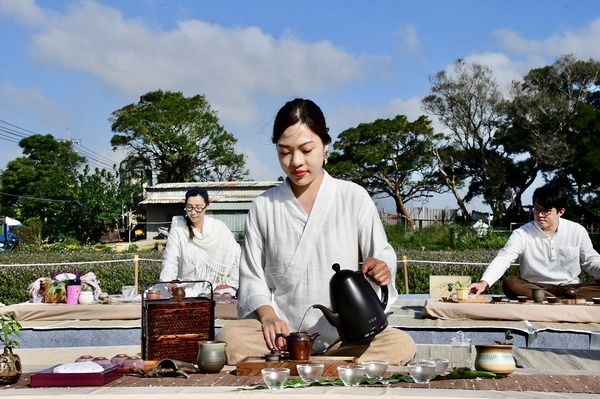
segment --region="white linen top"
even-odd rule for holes
[[[582,268],[595,277],[600,277],[600,256],[593,247],[589,236],[584,227],[577,223],[564,219],[559,219],[559,225],[555,234],[548,234],[542,231],[534,220],[528,223],[513,232],[505,245],[486,269],[481,279],[491,286],[500,278],[513,262],[519,259],[520,265],[519,269],[521,277],[529,281],[546,284],[574,284],[579,283],[579,277]]]
[[[315,350],[324,349],[339,338],[337,330],[327,322],[321,311],[317,309],[308,310],[314,303],[330,307],[329,282],[333,274],[332,265],[337,262],[342,269],[359,270],[359,261],[372,257],[383,260],[391,270],[391,281],[389,285],[388,310],[398,295],[395,287],[396,265],[396,254],[388,242],[375,205],[365,190],[357,184],[332,178],[326,173],[309,216],[297,201],[287,180],[280,186],[269,189],[254,201],[246,221],[246,232],[240,267],[240,283],[238,305],[238,318],[256,318],[255,310],[264,305],[271,305],[279,317],[287,323],[291,331],[307,331],[320,334],[312,345]],[[378,294],[381,289],[372,283]],[[306,311],[306,318],[301,326],[301,321]]]
[[[193,229],[194,239],[189,240],[189,232],[184,216],[177,216],[173,217],[163,257],[162,269],[160,276],[160,281],[170,281],[175,279],[184,280],[207,280],[211,282],[214,288],[219,285],[228,285],[235,288],[215,292],[235,295],[239,279],[239,260],[241,250],[232,233],[224,222],[206,215],[204,219],[203,232]],[[195,296],[202,292],[201,285],[185,285],[186,296]]]

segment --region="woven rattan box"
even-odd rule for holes
[[[215,303],[212,298],[200,297],[189,297],[179,301],[172,299],[142,300],[142,357],[146,360],[161,360],[166,358],[180,360],[193,363],[197,363],[198,342],[208,340],[214,340],[215,332],[214,326],[215,314]]]

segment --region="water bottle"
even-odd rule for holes
[[[452,338],[451,343],[452,348],[451,355],[451,366],[453,369],[462,368],[467,368],[471,369],[471,340],[465,337],[463,331],[458,331],[455,337]]]

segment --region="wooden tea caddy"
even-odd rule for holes
[[[328,356],[311,356],[309,361],[299,361],[286,359],[275,361],[267,361],[264,356],[250,356],[237,363],[236,368],[236,375],[241,376],[260,376],[263,368],[283,367],[290,369],[290,376],[298,376],[296,364],[316,363],[320,363],[324,364],[323,377],[338,377],[337,367],[356,364],[356,357]]]

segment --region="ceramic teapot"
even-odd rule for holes
[[[336,327],[343,343],[355,343],[368,340],[386,328],[388,323],[385,311],[388,299],[388,286],[381,286],[382,299],[380,300],[371,285],[361,271],[340,270],[340,265],[336,263],[331,268],[335,271],[329,282],[331,309],[319,304],[311,306],[322,311],[329,323]]]
[[[292,332],[287,336],[285,336],[286,344],[289,355],[291,360],[309,361],[310,356],[314,339],[319,336],[319,333],[310,334],[307,332],[303,331],[301,332]]]

